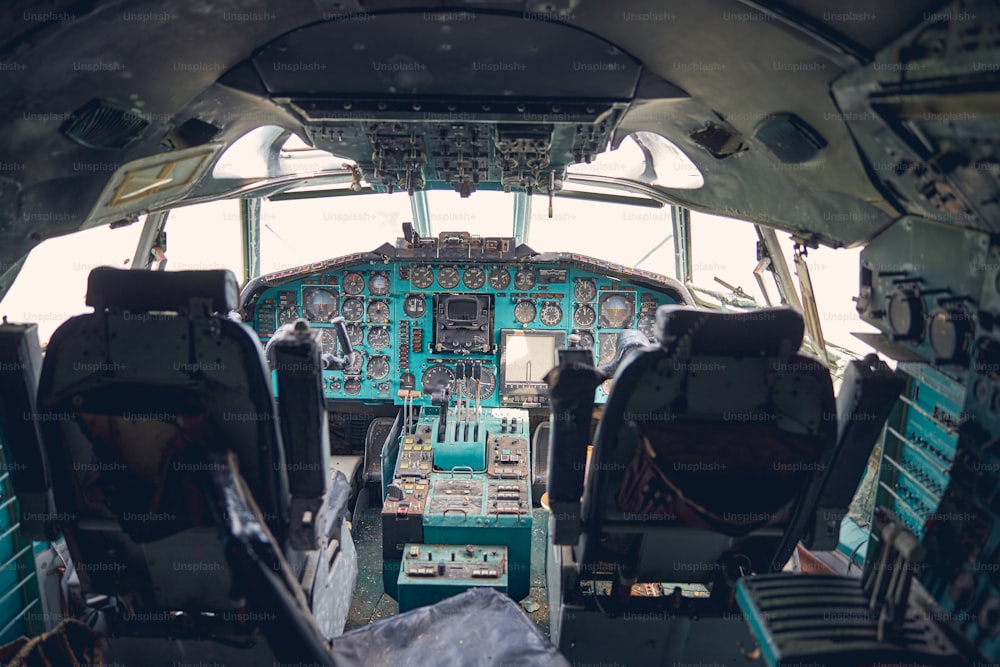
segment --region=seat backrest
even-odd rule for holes
[[[618,569],[624,576],[647,582],[707,582],[715,576],[718,561],[726,552],[743,553],[757,572],[778,568],[799,539],[786,531],[802,524],[803,498],[823,468],[836,440],[836,410],[829,371],[813,357],[798,353],[803,333],[802,317],[792,309],[778,308],[739,313],[727,313],[666,305],[657,311],[657,345],[633,353],[618,369],[597,433],[583,498],[582,512],[584,531],[577,549],[581,573]],[[745,554],[740,547],[753,537],[754,547]]]
[[[232,609],[230,576],[217,526],[193,477],[211,465],[206,453],[230,450],[270,532],[283,543],[290,495],[269,375],[258,340],[245,325],[226,316],[237,305],[238,285],[230,271],[145,272],[98,268],[89,275],[87,302],[96,312],[71,318],[51,336],[39,382],[38,407],[41,436],[49,456],[57,513],[54,518],[63,530],[86,591],[124,597],[135,609]]]

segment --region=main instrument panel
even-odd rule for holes
[[[543,378],[554,364],[556,349],[571,343],[593,349],[599,364],[613,358],[616,334],[627,327],[640,330],[653,340],[656,309],[663,304],[690,303],[690,295],[682,285],[664,276],[628,269],[577,255],[551,254],[524,258],[508,257],[480,258],[469,252],[463,260],[430,258],[390,258],[374,253],[358,254],[285,273],[266,275],[250,284],[244,292],[244,315],[265,343],[279,327],[302,317],[319,330],[324,353],[340,355],[331,319],[344,317],[354,353],[346,371],[323,371],[326,398],[400,403],[415,391],[427,396],[445,387],[458,387],[484,407],[533,407],[545,404],[547,391]],[[600,390],[596,399],[602,403],[607,396]]]

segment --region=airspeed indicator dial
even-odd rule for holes
[[[463,276],[463,284],[470,289],[479,289],[485,284],[486,278],[485,273],[482,268],[476,267],[470,267],[465,270]]]
[[[431,286],[434,280],[434,276],[432,268],[428,266],[414,266],[410,273],[410,278],[411,284],[418,288],[423,289]]]
[[[457,286],[459,282],[459,274],[456,268],[449,266],[444,266],[439,270],[437,278],[439,286],[445,289],[451,289]]]

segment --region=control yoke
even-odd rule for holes
[[[612,378],[626,356],[634,349],[648,345],[649,341],[646,335],[635,329],[624,329],[619,332],[616,338],[615,349],[615,355],[611,360],[597,368],[598,372],[602,374],[607,378]]]
[[[346,327],[344,317],[339,316],[332,319],[331,322],[334,326],[340,347],[343,352],[342,356],[337,356],[327,353],[321,355],[324,370],[342,371],[349,367],[353,353],[352,347]]]

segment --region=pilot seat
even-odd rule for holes
[[[231,271],[145,272],[98,268],[90,274],[86,301],[96,312],[71,318],[52,335],[38,381],[37,410],[42,447],[55,503],[43,520],[23,523],[36,539],[64,534],[80,584],[76,595],[70,589],[70,610],[83,617],[107,640],[106,659],[126,664],[172,664],[187,661],[269,665],[294,658],[306,643],[319,646],[342,633],[357,574],[356,555],[346,515],[350,485],[342,473],[331,474],[318,345],[305,324],[274,345],[272,357],[282,410],[276,410],[271,378],[259,341],[248,327],[227,315],[238,305],[238,285]],[[260,611],[260,571],[312,614],[291,620]],[[298,649],[280,646],[297,632],[303,636]]]
[[[804,329],[801,314],[784,307],[732,313],[664,305],[657,311],[655,346],[628,330],[619,335],[619,355],[611,368],[593,369],[578,350],[564,350],[559,364],[548,377],[552,409],[548,489],[551,512],[547,577],[553,641],[570,660],[658,665],[688,662],[734,664],[745,660],[740,648],[754,645],[734,601],[736,580],[749,573],[781,571],[800,540],[816,531],[819,492],[837,441],[836,405],[829,370],[814,357],[799,352]],[[584,466],[594,387],[613,373],[613,385],[596,432],[589,464]]]

